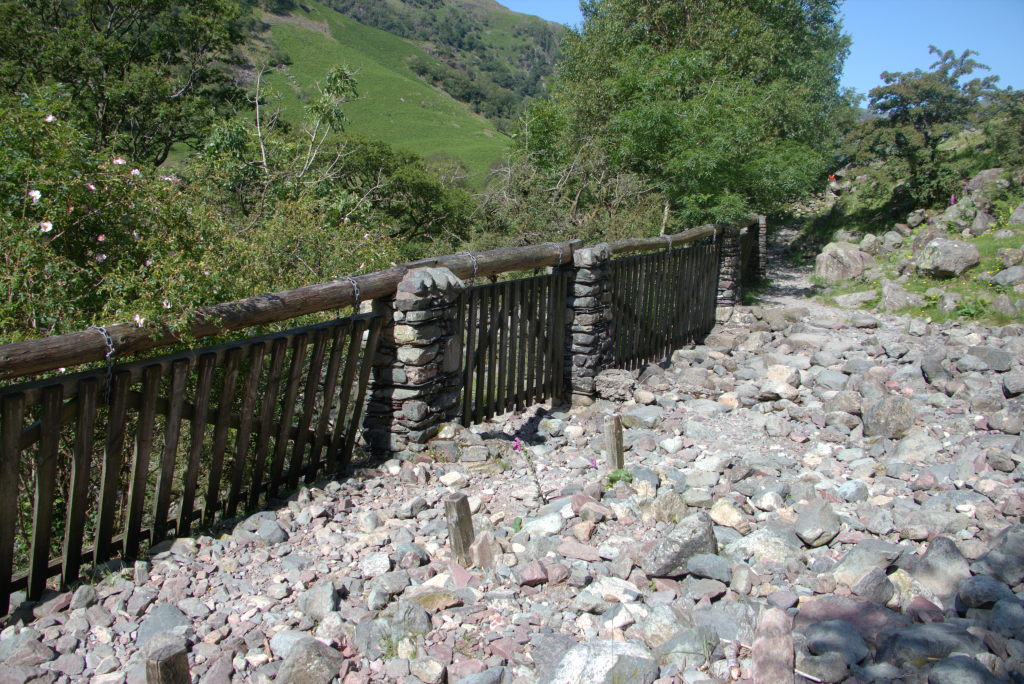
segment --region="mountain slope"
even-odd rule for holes
[[[409,67],[413,60],[435,60],[407,40],[358,22],[316,2],[308,2],[286,14],[264,13],[263,20],[268,29],[264,36],[272,55],[286,55],[291,63],[276,66],[263,79],[275,92],[284,118],[294,123],[302,120],[304,104],[315,91],[315,85],[334,65],[345,64],[357,74],[360,98],[344,106],[349,120],[346,131],[416,152],[427,159],[452,156],[462,161],[469,171],[471,184],[479,184],[493,164],[502,157],[509,140],[492,123],[442,92],[426,84]]]
[[[507,130],[532,98],[542,95],[544,87],[543,79],[551,75],[560,56],[559,43],[566,30],[562,25],[512,11],[492,0],[323,0],[327,5],[367,25],[373,26],[410,40],[434,57],[436,61],[414,60],[414,71],[428,81],[497,123],[500,129]]]

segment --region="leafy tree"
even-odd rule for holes
[[[230,0],[5,0],[0,3],[0,93],[30,92],[35,85],[58,84],[70,103],[69,113],[79,128],[88,135],[93,150],[112,145],[117,152],[138,160],[161,164],[175,143],[197,143],[238,94],[223,67],[231,58],[233,48],[243,42],[241,6]]]
[[[985,110],[981,103],[997,94],[996,82],[999,77],[969,78],[976,70],[989,68],[971,58],[976,52],[967,49],[959,55],[930,46],[930,53],[938,56],[929,71],[885,72],[881,74],[884,84],[869,92],[869,108],[877,117],[865,121],[854,140],[860,147],[861,154],[902,163],[910,194],[918,204],[928,204],[949,195],[961,173],[951,162],[955,154],[943,148],[945,143],[973,123],[978,123]]]
[[[850,106],[838,91],[838,79],[849,41],[840,31],[837,0],[584,0],[582,29],[564,40],[565,60],[553,85],[551,101],[534,104],[517,142],[534,163],[549,169],[572,169],[583,149],[593,149],[607,166],[606,175],[627,172],[636,176],[664,195],[676,222],[685,224],[736,217],[752,210],[767,210],[819,187],[825,177],[836,143],[835,122]],[[560,187],[575,192],[571,180]]]

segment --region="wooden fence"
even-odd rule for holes
[[[97,566],[116,556],[133,559],[146,546],[255,509],[308,481],[344,473],[357,446],[373,360],[386,323],[378,314],[363,314],[302,328],[126,363],[115,363],[122,357],[177,343],[177,337],[126,323],[44,339],[0,346],[0,380],[108,359],[106,367],[70,375],[61,375],[0,387],[0,615],[7,614],[11,593],[24,589],[29,599],[38,599],[54,577],[62,588],[77,580],[83,564]],[[208,307],[194,313],[190,334],[202,337],[336,309],[393,294],[402,276],[416,266],[446,267],[462,279],[551,266],[548,274],[466,288],[457,303],[462,355],[461,420],[467,424],[541,401],[564,399],[571,334],[573,254],[578,241],[425,259],[381,272]],[[613,317],[618,320],[612,357],[617,364],[632,366],[666,356],[675,347],[698,338],[713,326],[721,226],[704,226],[671,237],[623,240],[609,246],[610,254],[649,253],[611,261]]]
[[[720,242],[713,242],[612,260],[613,346],[613,366],[634,369],[650,362],[668,357],[672,351],[707,334],[714,325],[716,291]]]
[[[460,327],[463,332],[463,356],[462,423],[467,425],[484,421],[495,415],[512,410],[520,410],[532,404],[562,397],[564,365],[563,342],[565,333],[568,272],[557,270],[550,274],[471,287],[465,290],[459,304]]]

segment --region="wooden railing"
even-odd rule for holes
[[[23,588],[30,599],[38,599],[55,575],[63,588],[76,580],[84,563],[96,567],[116,556],[135,558],[145,546],[260,507],[307,481],[344,473],[356,450],[371,370],[384,322],[378,314],[362,314],[305,327],[121,364],[122,357],[179,343],[179,336],[122,323],[55,337],[0,346],[0,379],[22,377],[110,358],[110,366],[0,387],[0,616],[8,611],[10,594]],[[363,300],[388,297],[408,270],[439,265],[466,279],[552,266],[552,273],[466,288],[458,304],[462,355],[461,418],[466,424],[546,400],[563,398],[569,351],[573,254],[581,245],[577,241],[425,259],[380,272],[212,306],[194,312],[187,334],[200,338],[354,305],[357,288]],[[617,364],[634,365],[657,358],[709,331],[714,321],[714,294],[723,226],[710,225],[666,237],[624,240],[608,245],[612,254],[652,253],[612,261],[612,306],[619,321],[612,355]]]

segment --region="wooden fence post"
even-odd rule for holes
[[[470,548],[474,540],[473,524],[467,496],[462,493],[453,493],[445,499],[445,509],[449,538],[453,555],[458,562],[465,567],[469,567],[471,560]]]
[[[624,457],[623,434],[620,416],[616,414],[604,416],[604,436],[607,455],[607,462],[608,470],[611,471],[624,468]]]

